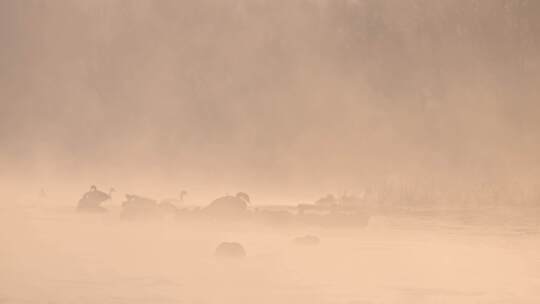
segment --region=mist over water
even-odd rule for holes
[[[540,217],[540,95],[540,3],[529,0],[454,1],[394,0],[246,0],[18,1],[0,0],[0,303],[506,303],[538,303],[540,278],[538,224]],[[124,220],[126,193],[157,201],[174,197],[176,210],[165,218],[144,218],[159,205],[150,203],[141,220]],[[230,199],[241,190],[252,198],[241,217],[230,222],[206,217],[205,207],[218,197]],[[104,214],[83,214],[75,211],[92,184],[104,192],[113,187],[112,199],[103,203]],[[220,242],[239,242],[246,250],[246,259],[222,262],[213,255]],[[295,239],[315,235],[319,245],[299,246]],[[299,204],[306,204],[317,215],[303,215]],[[327,194],[334,194],[335,201],[313,203]],[[352,210],[362,215],[354,219],[342,214]],[[177,198],[186,189],[186,198]]]
[[[416,219],[391,221],[378,217],[372,219],[368,227],[361,229],[320,228],[312,226],[277,227],[240,223],[225,224],[170,221],[121,221],[115,211],[105,216],[91,216],[42,209],[35,211],[2,213],[0,294],[5,303],[163,303],[356,303],[536,303],[540,297],[538,290],[540,264],[538,260],[539,234],[508,229],[464,226],[450,226],[420,221]],[[216,244],[232,240],[242,243],[248,255],[242,260],[218,260],[213,255]],[[292,241],[293,237],[308,233],[317,235],[322,241],[318,246],[297,246]]]

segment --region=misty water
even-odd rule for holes
[[[206,303],[405,304],[441,303],[507,304],[540,304],[540,0],[181,0],[0,0],[0,304]],[[311,204],[329,192],[339,198],[329,209],[343,211],[346,196],[356,198],[351,206],[370,216],[367,226],[321,228],[319,224],[269,225],[252,219],[227,222],[181,216],[154,220],[124,220],[121,215],[121,200],[128,193],[137,207],[137,195],[156,199],[183,198],[184,189],[189,206],[207,206],[217,198],[241,192],[252,198],[247,215],[259,208]],[[214,252],[221,242],[239,242],[245,250],[246,258],[233,260],[216,259]],[[108,200],[109,186],[118,190],[103,206],[95,206],[91,195],[81,197],[94,183]],[[359,224],[336,216],[324,224]],[[109,210],[103,214],[81,214],[75,210],[92,210]],[[304,247],[293,240],[304,237]]]
[[[540,299],[540,237],[538,230],[497,226],[464,226],[432,220],[385,216],[372,217],[366,228],[321,228],[305,225],[271,226],[250,222],[219,223],[169,219],[145,221],[121,221],[116,208],[105,214],[77,214],[69,204],[18,205],[2,209],[0,223],[0,303],[357,303],[537,303]],[[220,261],[213,256],[216,245],[223,241],[234,241],[243,244],[247,254],[245,259]],[[294,238],[306,234],[317,235],[321,240],[318,246],[299,246],[293,242]]]

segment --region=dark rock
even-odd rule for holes
[[[234,242],[223,242],[217,247],[215,252],[215,256],[221,258],[242,258],[246,256],[245,250],[241,244]]]
[[[298,237],[294,239],[294,243],[298,245],[307,246],[315,246],[319,244],[320,243],[320,239],[316,236],[311,235],[308,235],[304,236]]]

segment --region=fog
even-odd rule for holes
[[[312,226],[269,226],[235,222],[225,224],[172,221],[121,221],[115,211],[103,216],[79,215],[56,209],[20,212],[2,210],[0,266],[0,295],[4,303],[323,303],[536,303],[540,298],[538,290],[540,264],[538,258],[539,241],[537,232],[486,227],[453,226],[415,220],[372,218],[368,227],[355,229],[324,229]],[[241,242],[248,254],[241,260],[222,261],[212,256],[216,245],[225,240]],[[315,234],[322,240],[318,246],[297,246],[292,241],[293,237],[307,233]]]
[[[0,303],[158,303],[162,302],[213,303],[537,303],[539,296],[538,230],[540,193],[540,2],[529,0],[289,0],[194,0],[69,0],[0,0]],[[187,194],[166,219],[124,220],[125,194],[152,198],[150,212],[155,212],[160,199],[177,197],[185,189]],[[214,199],[243,191],[252,199],[239,222],[206,218],[205,209]],[[88,215],[77,212],[91,185],[104,192],[113,186],[116,191],[100,207],[108,212]],[[245,260],[221,263],[213,255],[220,242],[239,242],[246,250]],[[360,227],[326,227],[343,221],[338,215],[353,200],[354,210],[369,220]],[[324,202],[311,209],[331,212],[328,218],[303,215],[299,204],[311,204],[327,194],[336,195],[329,208]],[[305,248],[294,244],[295,237],[317,235],[321,244]],[[274,226],[265,220],[283,220],[267,210],[289,212],[292,224]]]

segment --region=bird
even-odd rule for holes
[[[146,210],[153,209],[157,207],[157,201],[152,199],[136,195],[128,194],[125,195],[126,201],[122,202],[122,206],[124,210]]]
[[[96,185],[92,185],[89,191],[85,193],[81,199],[79,200],[77,209],[81,211],[97,211],[102,212],[107,210],[99,205],[112,198],[112,194],[115,190],[114,188],[110,188],[109,193],[106,193],[97,189]]]
[[[314,204],[318,206],[331,206],[336,205],[338,200],[331,194],[329,194],[317,200]]]
[[[183,189],[180,193],[179,198],[173,198],[165,199],[161,200],[158,206],[159,209],[162,213],[170,215],[175,215],[180,211],[178,207],[176,206],[181,205],[184,203],[184,196],[188,193],[184,190]]]
[[[239,192],[234,196],[228,195],[218,198],[211,202],[208,206],[204,208],[204,211],[213,215],[224,216],[237,216],[242,214],[246,211],[251,202],[249,196],[245,193]]]
[[[114,188],[110,188],[109,192],[108,193],[98,190],[96,186],[92,184],[90,191],[85,194],[85,197],[90,198],[90,199],[100,203],[110,199],[112,198],[112,194],[115,190]]]
[[[160,213],[160,209],[158,204],[156,200],[150,198],[144,197],[138,195],[126,194],[126,200],[122,204],[122,217],[127,218],[151,218],[158,217]]]
[[[167,198],[160,201],[160,204],[166,205],[164,204],[173,204],[171,205],[183,204],[184,202],[184,198],[187,194],[187,191],[183,190],[182,190],[178,198]]]
[[[41,199],[45,199],[47,198],[47,194],[44,188],[41,188],[39,195],[40,200]]]

